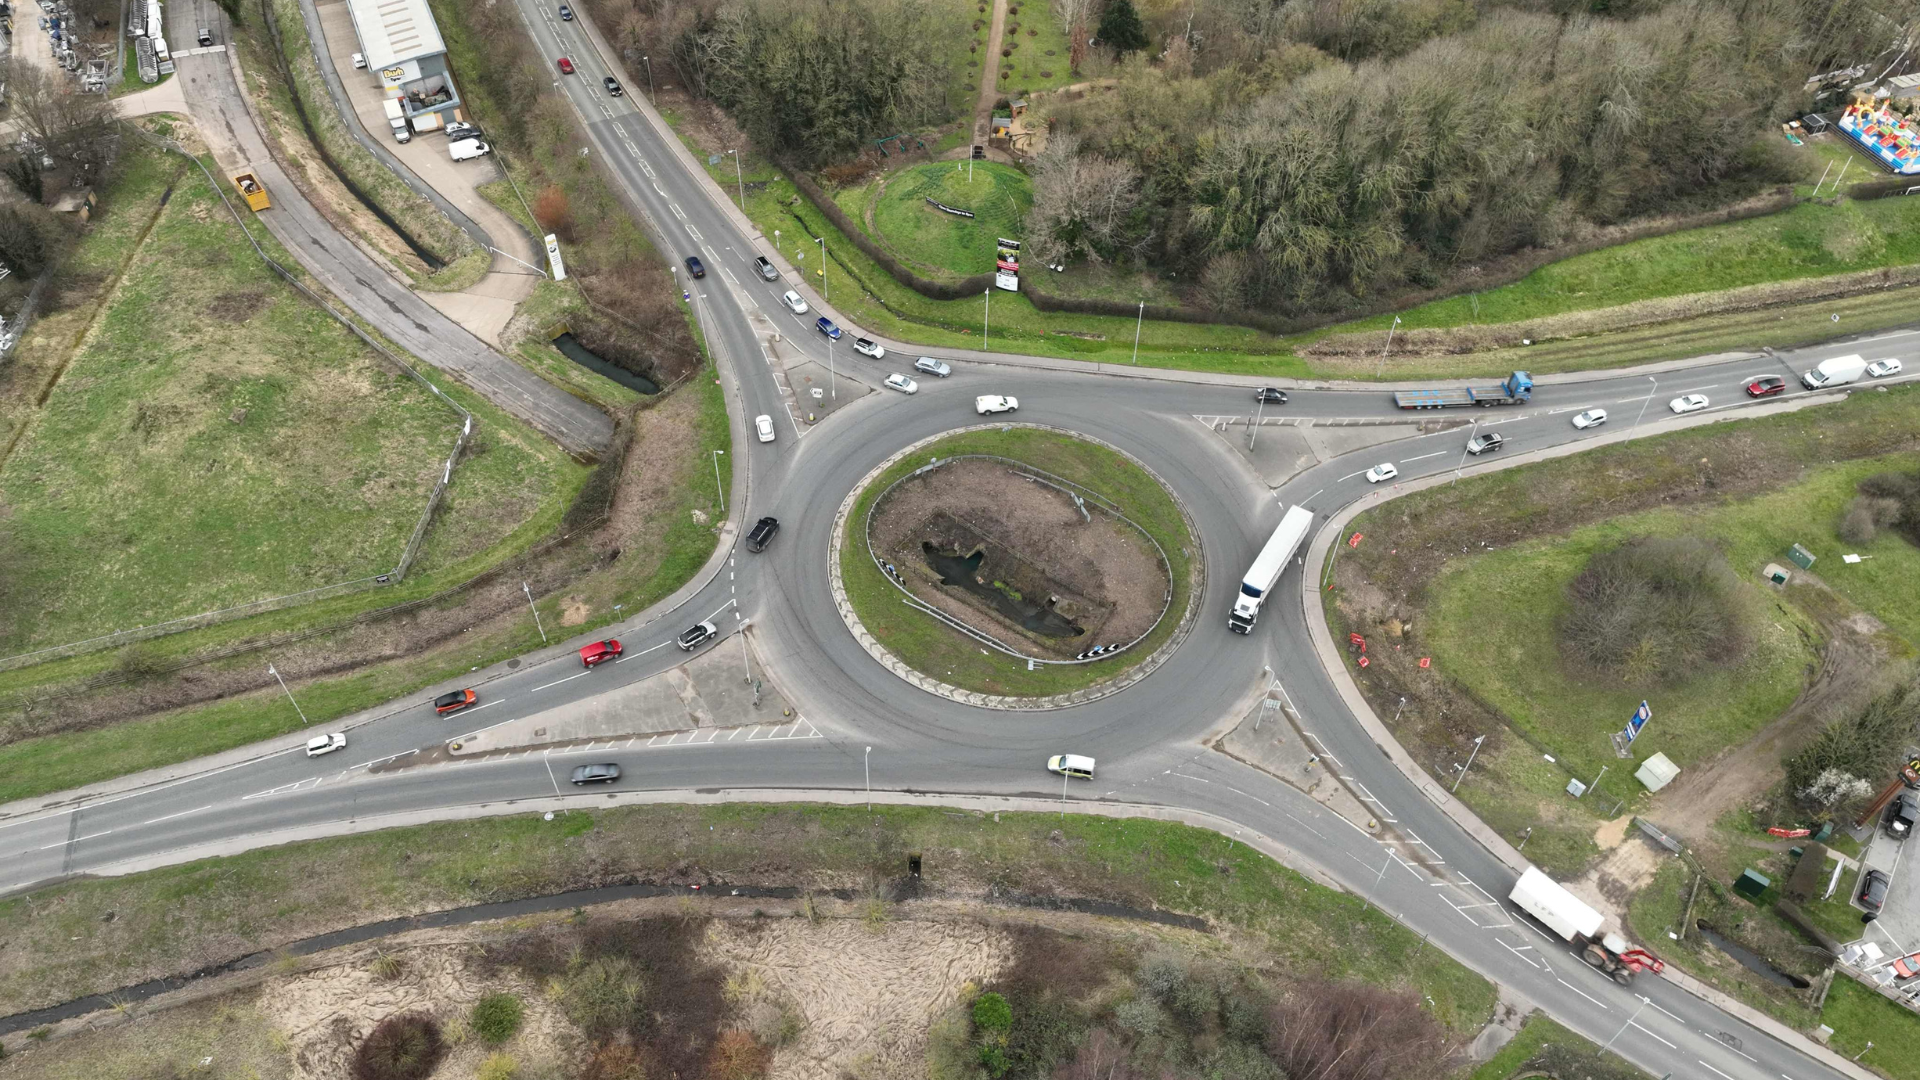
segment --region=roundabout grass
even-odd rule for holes
[[[917,165],[886,178],[877,196],[869,196],[876,235],[901,260],[960,276],[993,272],[996,260],[996,240],[1001,237],[1019,238],[1024,216],[1032,204],[1031,183],[1020,169],[989,162],[975,162],[970,175],[965,162],[934,162]],[[971,219],[949,214],[928,204],[927,198],[977,215]]]
[[[957,433],[913,451],[872,479],[858,495],[844,525],[840,568],[847,599],[866,630],[903,662],[926,675],[958,688],[992,694],[1037,697],[1071,692],[1105,682],[1132,668],[1166,643],[1181,623],[1193,596],[1194,546],[1184,517],[1168,491],[1136,462],[1110,449],[1063,432],[1024,427],[997,428]],[[875,566],[866,542],[865,519],[876,498],[894,482],[934,459],[963,454],[990,454],[1013,458],[1085,486],[1109,498],[1157,542],[1169,558],[1174,594],[1167,612],[1143,641],[1115,660],[1088,664],[1048,665],[1028,672],[1025,662],[987,648],[902,602],[900,593]]]

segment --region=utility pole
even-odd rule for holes
[[[1462,768],[1460,774],[1453,783],[1452,791],[1456,792],[1461,783],[1484,740],[1485,736],[1477,736],[1474,742],[1474,748],[1467,763]]]
[[[1598,786],[1609,767],[1604,765],[1599,774],[1596,776],[1596,780],[1589,787],[1586,794],[1590,794],[1597,790]]]
[[[987,351],[987,343],[988,327],[990,319],[990,304],[991,288],[987,288],[984,293],[982,351]]]
[[[650,103],[657,108],[657,96],[654,90],[654,82],[651,70],[650,57],[643,55],[643,60],[648,74]]]
[[[750,661],[746,636],[746,630],[751,624],[751,620],[745,620],[739,625],[738,632],[742,646],[744,683],[751,685],[752,681]]]
[[[548,640],[532,597],[529,584],[523,580],[523,592],[526,596],[531,610],[536,621],[536,625],[544,645]]]
[[[1253,450],[1258,428],[1263,417],[1264,401],[1264,395],[1257,398],[1256,415],[1250,429],[1248,450],[1250,454]]]
[[[283,678],[277,671],[272,663],[269,663],[269,671],[276,679],[282,687],[283,691],[293,705],[304,726],[309,723],[307,719],[295,700]]]

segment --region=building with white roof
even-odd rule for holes
[[[348,0],[349,11],[368,69],[378,79],[384,95],[400,99],[407,114],[417,128],[426,129],[439,126],[447,117],[427,114],[449,114],[460,103],[446,60],[445,45],[426,0]]]

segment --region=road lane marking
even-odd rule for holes
[[[321,777],[316,776],[292,783],[250,794],[242,797],[244,801],[289,792],[310,786],[317,786],[321,781]]]
[[[1604,1009],[1610,1009],[1603,1003],[1563,980],[1556,977],[1556,981],[1592,1003],[1599,1006]]]
[[[83,841],[106,835],[114,831],[110,829],[104,831],[59,842],[35,849],[41,851],[67,846],[69,844],[77,844]]]
[[[1524,962],[1538,970],[1540,966],[1539,964],[1521,954],[1520,950],[1504,942],[1499,943],[1508,949]]]
[[[1405,462],[1410,462],[1442,455],[1451,452],[1446,450],[1441,451],[1409,458],[1401,459]]]
[[[1648,999],[1646,1003],[1657,1010],[1678,1022],[1684,1023],[1681,1018]]]
[[[1668,1041],[1660,1036],[1634,1021],[1629,1021],[1630,1025],[1636,1028],[1665,1045],[1671,1049],[1677,1049],[1676,1045]]]
[[[192,810],[184,811],[148,820],[140,823],[142,825],[149,825],[200,812],[212,808],[212,804]]]
[[[624,655],[615,661],[616,664],[631,659],[640,657],[663,648],[672,643],[671,641],[667,641],[637,652]]]
[[[1343,482],[1357,476],[1363,475],[1367,470],[1361,470],[1336,479],[1336,483]]]
[[[556,685],[582,677],[590,673],[590,668],[589,670],[534,688],[528,693],[537,692]]]
[[[1726,1078],[1726,1080],[1734,1080],[1736,1079],[1705,1062],[1704,1060],[1696,1059],[1698,1063],[1720,1076]]]

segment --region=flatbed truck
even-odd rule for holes
[[[1524,404],[1530,401],[1533,384],[1529,373],[1516,371],[1500,384],[1489,386],[1396,391],[1394,397],[1396,405],[1403,409],[1425,409],[1472,406],[1488,407],[1500,405]]]

